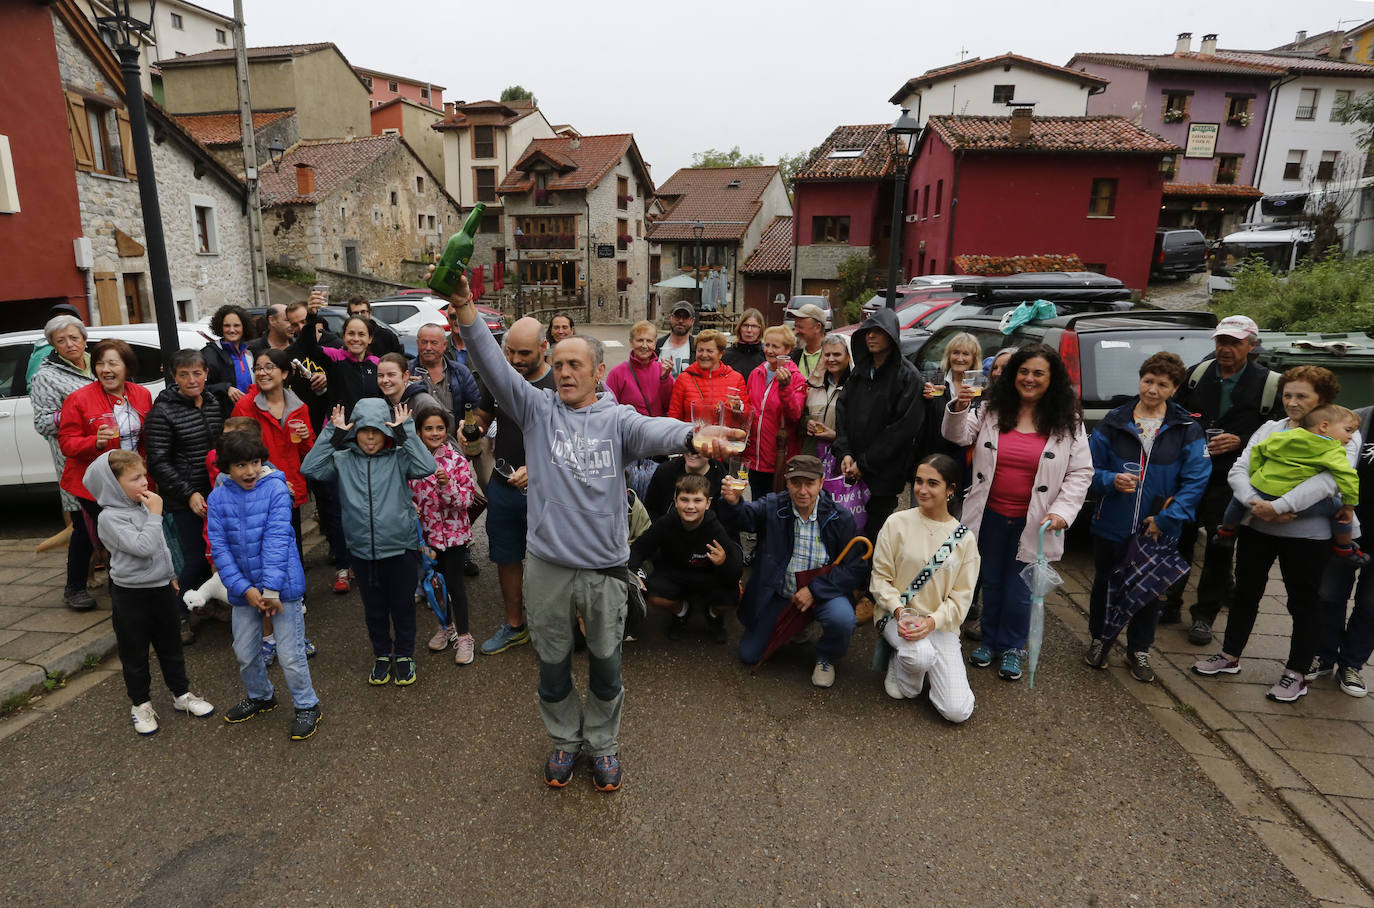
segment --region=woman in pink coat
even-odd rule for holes
[[[962,522],[977,534],[982,562],[982,643],[969,655],[971,665],[985,667],[1000,657],[999,674],[1006,681],[1018,680],[1029,628],[1030,592],[1020,575],[1021,568],[1035,560],[1040,526],[1047,525],[1043,553],[1052,562],[1063,554],[1062,531],[1072,523],[1084,501],[1093,473],[1091,455],[1075,392],[1062,358],[1046,344],[1030,344],[1019,349],[1011,358],[995,385],[989,388],[984,406],[971,410],[972,388],[964,384],[943,417],[943,437],[961,446],[973,445],[972,477],[963,507]]]
[[[807,388],[806,381],[788,355],[796,343],[793,332],[784,326],[774,326],[766,329],[763,334],[764,362],[753,370],[747,378],[748,405],[754,416],[745,455],[752,497],[755,501],[774,490],[774,473],[782,465],[777,462],[780,435],[786,438],[784,460],[800,452],[800,435],[798,430],[803,412]]]

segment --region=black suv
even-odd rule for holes
[[[1152,276],[1172,275],[1182,280],[1195,273],[1206,271],[1207,243],[1202,233],[1195,229],[1161,229],[1156,232],[1151,268]]]

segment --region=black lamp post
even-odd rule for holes
[[[267,150],[275,172],[279,172],[280,166],[284,158],[286,150],[281,139],[278,137],[272,139],[268,146]]]
[[[695,248],[696,252],[694,273],[696,280],[696,305],[699,313],[702,305],[701,274],[702,258],[702,239],[706,228],[701,221],[697,219],[692,228],[692,232],[695,239]]]
[[[119,59],[130,123],[130,135],[135,155],[149,269],[165,377],[171,379],[170,358],[180,347],[176,325],[177,321],[171,285],[141,79],[140,56],[144,36],[151,30],[157,0],[150,0],[147,23],[132,15],[131,0],[109,0],[113,15],[97,17],[97,22],[105,31]]]
[[[899,117],[887,131],[896,170],[893,203],[888,276],[886,299],[886,307],[895,309],[897,301],[897,272],[900,261],[904,195],[914,143],[921,128],[909,114],[909,109],[903,108]]]

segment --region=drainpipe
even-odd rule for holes
[[[1262,142],[1254,175],[1254,182],[1258,185],[1271,143],[1275,104],[1279,92],[1283,86],[1297,80],[1297,76],[1291,76],[1275,83],[1270,87],[1268,106],[1266,110],[1266,123],[1265,132]],[[1248,211],[1253,211],[1260,202],[1255,202]],[[1247,216],[1247,220],[1254,220],[1254,215]]]

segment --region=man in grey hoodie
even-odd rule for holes
[[[579,751],[586,749],[593,760],[593,782],[600,791],[617,791],[622,779],[617,740],[622,708],[621,657],[629,579],[625,566],[629,555],[624,466],[633,460],[686,450],[691,444],[692,425],[675,419],[646,417],[597,389],[607,370],[600,340],[582,335],[566,338],[554,349],[552,366],[557,392],[534,387],[508,364],[484,323],[478,317],[465,282],[449,303],[468,352],[496,402],[523,427],[529,488],[525,601],[528,624],[540,664],[539,707],[554,748],[544,768],[546,782],[554,788],[569,784]],[[575,687],[571,671],[574,631],[578,617],[584,621],[589,657],[589,696],[584,701]],[[724,445],[716,442],[711,453],[723,457]]]

